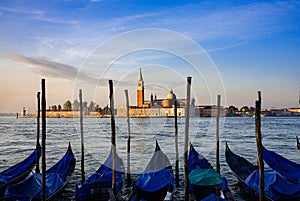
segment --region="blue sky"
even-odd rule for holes
[[[19,112],[22,106],[35,110],[36,92],[40,90],[40,78],[46,78],[47,88],[47,105],[63,104],[66,99],[72,100],[77,98],[77,88],[83,88],[84,98],[89,101],[93,100],[102,106],[108,104],[108,98],[107,86],[98,85],[94,82],[86,83],[88,79],[96,81],[102,78],[115,80],[117,84],[115,97],[117,105],[125,103],[124,95],[122,91],[128,87],[131,95],[131,103],[135,105],[135,92],[138,70],[142,66],[146,87],[146,97],[155,92],[162,99],[172,87],[179,98],[185,97],[185,64],[181,59],[166,57],[166,53],[154,51],[142,51],[126,55],[116,61],[112,61],[112,67],[103,75],[103,69],[96,71],[87,63],[103,61],[96,59],[95,52],[109,41],[131,31],[152,28],[172,31],[192,40],[205,50],[219,73],[225,92],[223,99],[223,105],[253,106],[258,90],[262,90],[263,108],[282,107],[298,107],[300,80],[300,1],[294,1],[110,1],[101,0],[83,1],[10,1],[0,1],[0,70],[0,91],[1,95],[0,112]],[[207,98],[209,94],[213,97],[209,90],[212,86],[205,86],[206,80],[198,80],[191,71],[187,70],[193,78],[194,94],[198,104],[215,104],[214,98]],[[127,41],[114,46],[115,50],[129,46],[133,43],[139,43],[138,35],[135,41]],[[77,75],[81,71],[85,76],[85,82],[81,82]],[[154,40],[150,34],[142,37],[145,40]],[[173,70],[176,75],[172,76],[165,69]],[[126,78],[117,75],[126,73]]]

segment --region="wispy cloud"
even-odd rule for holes
[[[224,50],[239,46],[246,44],[248,43],[246,42],[239,42],[241,43],[236,43],[225,46],[212,49],[207,50],[207,52],[213,52],[217,51]]]
[[[134,28],[153,27],[170,29],[187,35],[194,39],[207,40],[213,40],[221,38],[246,39],[256,37],[264,36],[268,34],[280,32],[291,28],[291,23],[285,23],[292,17],[292,13],[297,11],[298,4],[293,2],[287,3],[283,2],[271,3],[256,3],[251,3],[237,6],[224,4],[224,6],[216,5],[205,5],[208,3],[188,4],[171,8],[161,9],[158,14],[152,11],[119,18],[111,19],[112,25],[115,27],[121,27],[123,32],[124,28]],[[215,7],[217,9],[211,9],[211,7]],[[113,30],[118,30],[117,28]]]
[[[43,15],[38,15],[40,16],[36,16],[31,19],[36,20],[50,23],[61,24],[70,25],[74,25],[78,26],[80,23],[80,21],[78,20],[69,20],[64,18],[54,17],[47,17]]]
[[[5,7],[0,7],[0,11],[2,11],[18,14],[34,15],[40,15],[44,13],[42,10],[31,10],[27,8],[17,7],[13,8]]]
[[[50,59],[38,57],[29,57],[19,54],[11,54],[9,55],[4,55],[3,57],[7,59],[8,59],[21,63],[35,67],[35,73],[47,77],[59,78],[68,80],[73,81],[77,79],[81,80],[88,83],[94,84],[98,83],[98,79],[95,78],[91,76],[81,72],[75,67],[68,65],[49,60]]]

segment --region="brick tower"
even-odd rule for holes
[[[137,96],[137,107],[142,107],[144,103],[144,83],[142,75],[141,68],[140,69],[139,75],[138,77],[138,81]]]

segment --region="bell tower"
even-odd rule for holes
[[[140,69],[139,75],[138,77],[138,81],[137,96],[137,107],[142,107],[144,103],[144,83],[142,75],[141,68]]]

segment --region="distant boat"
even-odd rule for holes
[[[90,176],[82,185],[78,186],[76,186],[75,195],[75,199],[79,201],[103,200],[108,201],[112,194],[111,192],[112,186],[112,152],[110,152],[106,160],[95,173]],[[124,165],[122,160],[118,155],[116,152],[116,195],[120,192],[123,182]]]
[[[36,163],[37,155],[39,159],[40,155],[41,157],[41,149],[39,145],[37,150],[36,148],[27,158],[20,162],[14,165],[0,173],[0,199],[4,194],[7,186],[17,183],[23,180],[29,175]]]
[[[46,200],[49,201],[55,198],[56,195],[62,191],[67,184],[71,178],[72,173],[74,172],[76,161],[74,156],[72,150],[70,143],[69,144],[67,151],[65,154],[56,164],[46,171]],[[37,200],[41,200],[42,194],[42,173],[34,173],[23,181],[19,183],[10,186],[5,190],[4,200],[28,201]]]
[[[195,149],[191,143],[189,153],[188,162],[189,184],[190,182],[189,189],[190,193],[196,201],[197,200],[207,199],[210,200],[224,200],[232,197],[232,196],[228,188],[227,181],[225,177],[223,177],[214,170],[211,165],[205,157],[198,153]]]
[[[161,150],[156,140],[156,146],[155,151],[151,159],[143,173],[140,176],[137,182],[134,187],[134,191],[128,200],[133,201],[138,201],[142,200],[153,201],[163,201],[167,195],[167,199],[171,199],[172,193],[174,186],[174,177],[172,167],[170,162],[168,158]]]
[[[297,183],[295,183],[283,176],[275,170],[271,169],[266,169],[268,170],[264,170],[264,192],[266,200],[299,200],[300,196],[300,185]],[[258,166],[254,165],[244,158],[235,154],[231,151],[229,147],[226,142],[226,147],[225,156],[227,164],[240,181],[244,183],[247,190],[257,196],[259,196],[260,189],[259,188],[259,175]],[[264,160],[266,158],[263,156]]]

